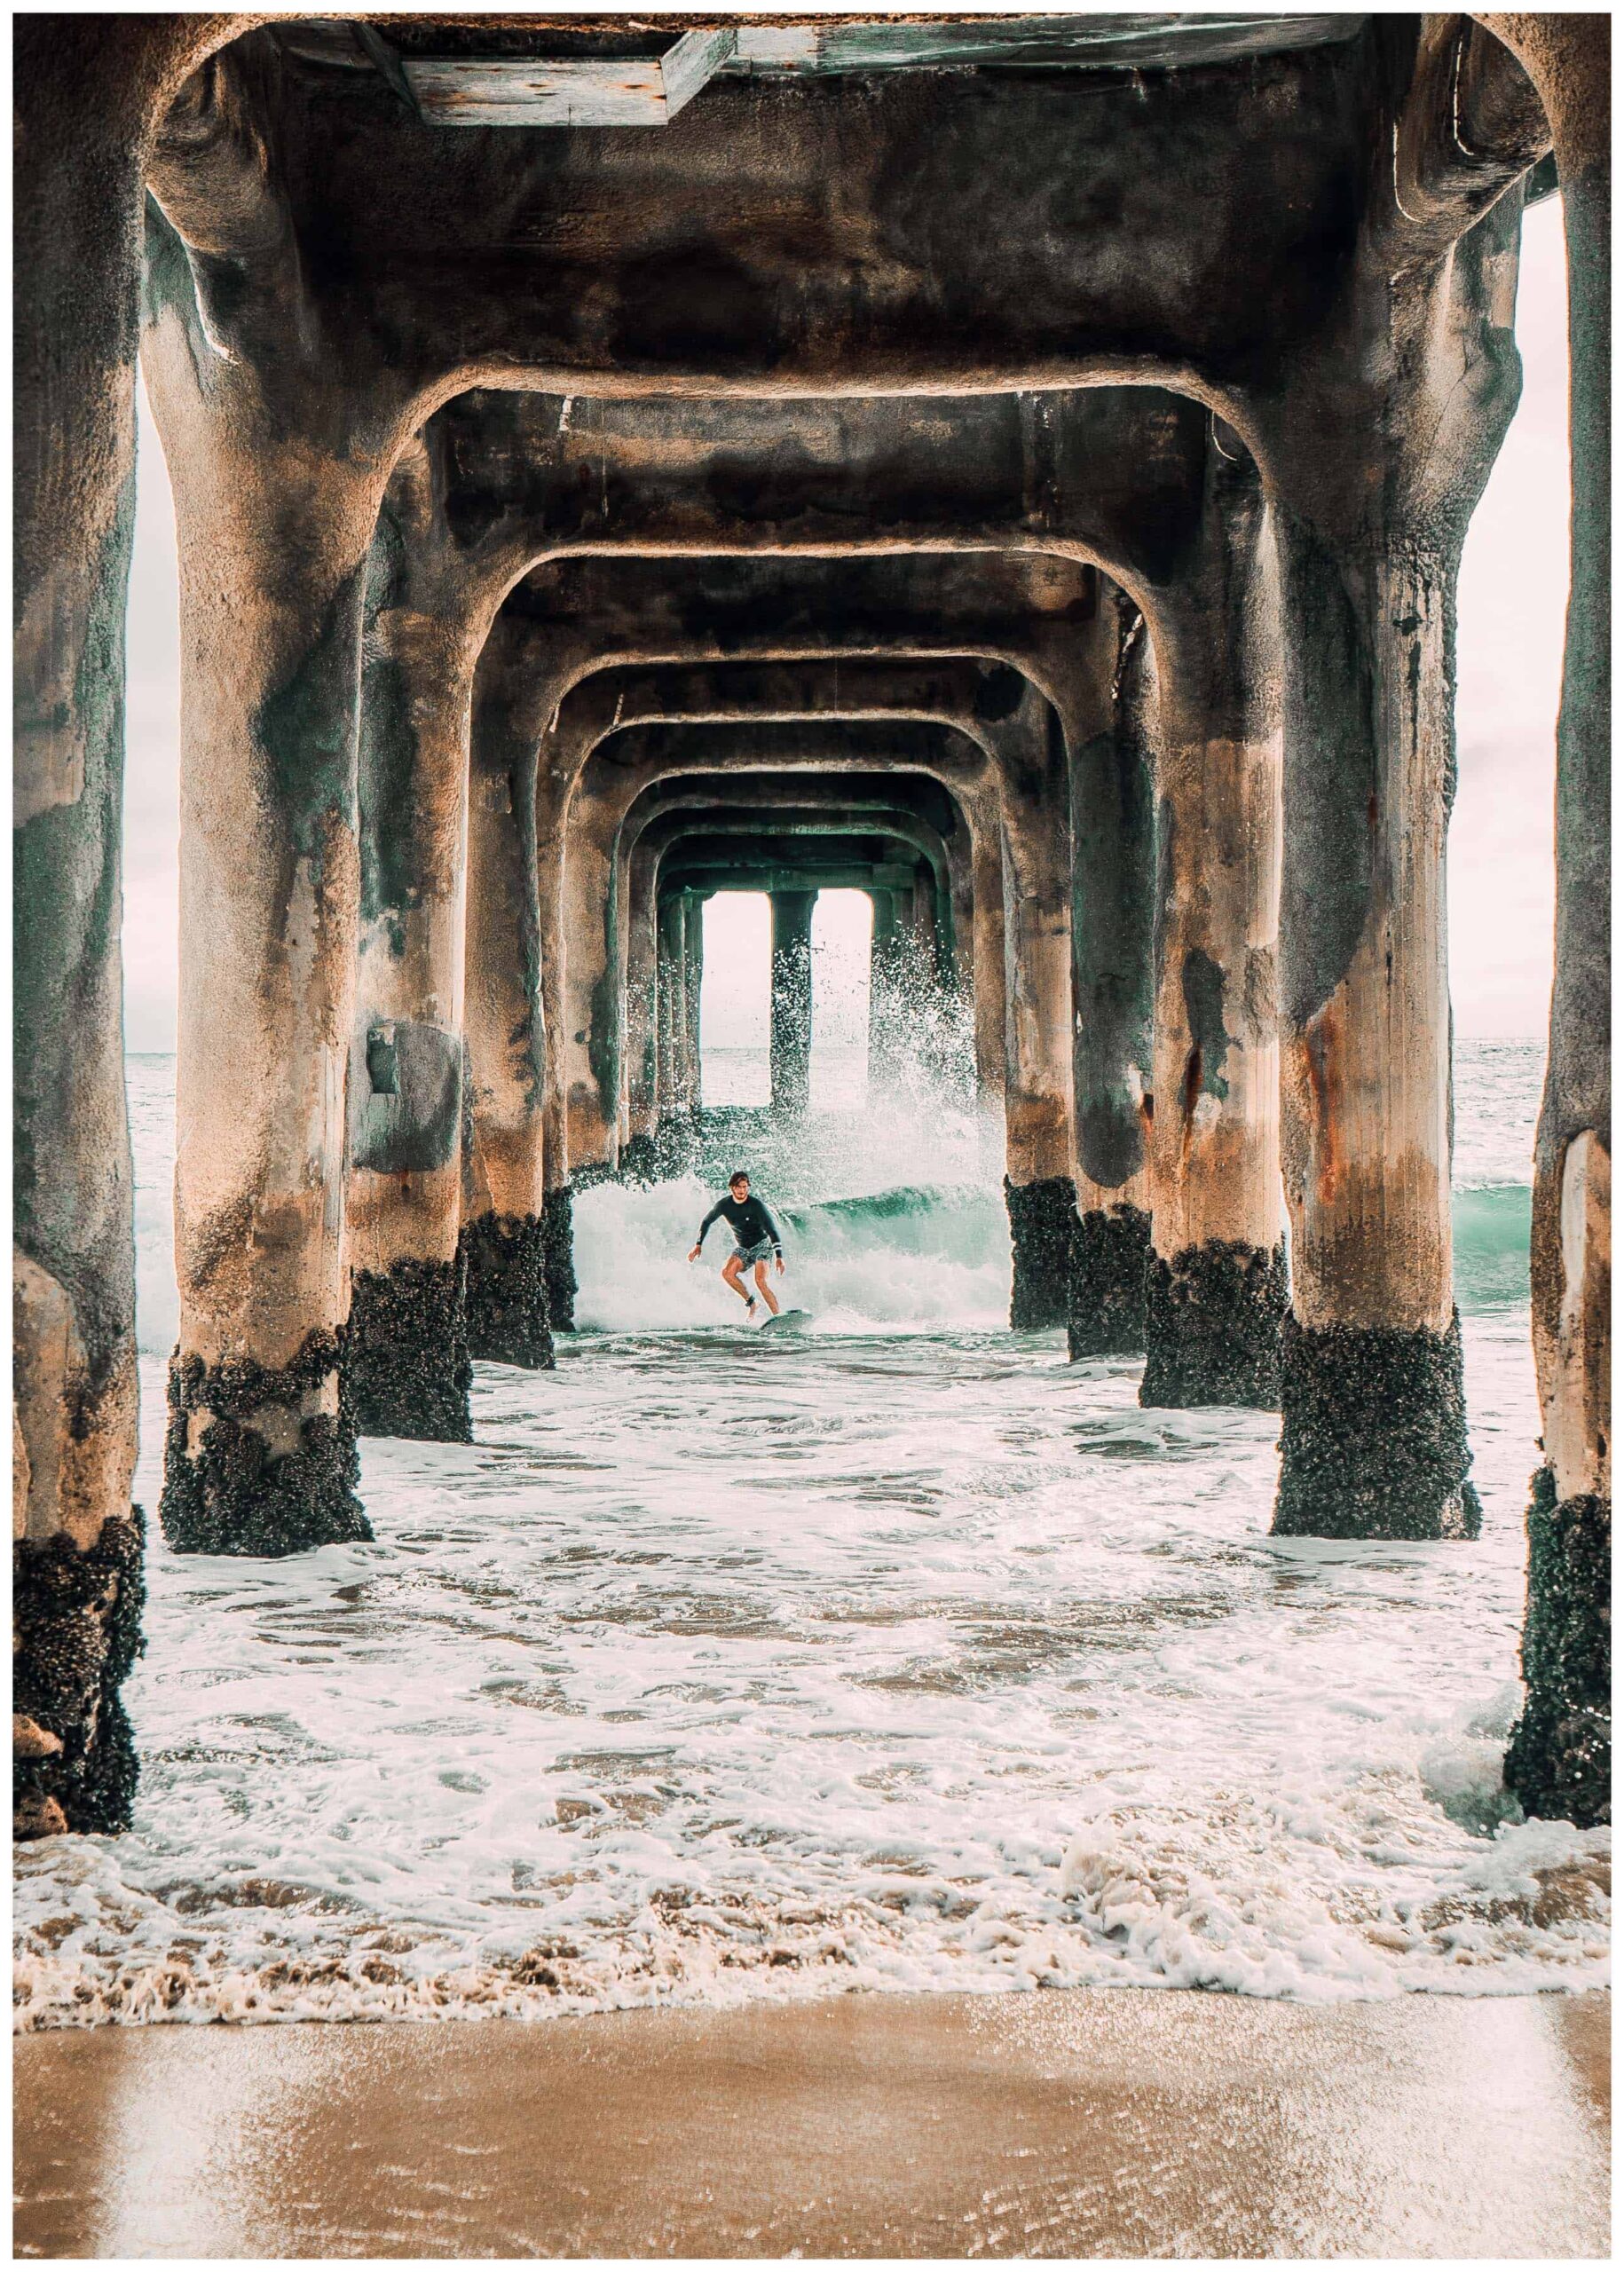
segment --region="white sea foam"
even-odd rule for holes
[[[688,1185],[585,1193],[579,1211],[584,1332],[548,1378],[477,1368],[472,1448],[367,1443],[363,1487],[378,1540],[275,1565],[151,1553],[150,1652],[126,1690],[145,1757],[137,1829],[126,1837],[45,1840],[20,1856],[21,2023],[480,2016],[887,1988],[1192,1985],[1308,2000],[1591,1986],[1606,1976],[1605,1834],[1518,1821],[1498,1781],[1517,1687],[1524,1495],[1537,1431],[1524,1308],[1467,1319],[1468,1387],[1486,1525],[1477,1545],[1384,1546],[1268,1539],[1276,1424],[1267,1415],[1141,1411],[1134,1363],[1066,1364],[1060,1337],[1000,1331],[1008,1270],[996,1189],[828,1206],[790,1190],[791,1294],[820,1314],[805,1341],[748,1337],[714,1273],[683,1262],[704,1192]],[[155,1506],[162,1434],[162,1365],[146,1360],[141,1497]]]

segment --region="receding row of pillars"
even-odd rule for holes
[[[1063,1260],[1079,1355],[1147,1346],[1147,1392],[1261,1398],[1278,1373],[1281,1530],[1436,1538],[1473,1525],[1459,1329],[1453,1302],[1444,848],[1452,786],[1454,585],[1464,532],[1517,391],[1511,326],[1521,197],[1552,153],[1565,200],[1573,372],[1573,596],[1557,747],[1557,933],[1533,1242],[1534,1348],[1544,1426],[1514,1781],[1526,1805],[1603,1811],[1609,1518],[1608,423],[1610,153],[1604,17],[1372,19],[1334,45],[1089,88],[1087,135],[1060,73],[939,74],[928,104],[895,80],[709,89],[674,135],[453,137],[232,19],[89,19],[20,35],[16,1340],[20,1819],[26,1832],[128,1819],[134,1758],[119,1689],[138,1625],[138,1413],[117,916],[138,343],[175,491],[184,583],[178,1343],[172,1369],[162,1521],[177,1548],[280,1554],[365,1534],[352,1384],[395,1367],[401,1416],[455,1432],[479,1357],[544,1366],[572,1300],[572,1192],[614,1169],[626,1094],[627,925],[661,916],[620,858],[634,805],[661,786],[746,768],[781,777],[918,774],[950,795],[981,1093],[1002,1097],[1018,1301]],[[693,1061],[702,917],[659,947]],[[712,185],[742,149],[767,154],[729,206],[740,251],[718,254]],[[1131,212],[1132,241],[1102,257],[1065,216]],[[961,551],[955,614],[926,588],[923,556]],[[1044,217],[1012,232],[1009,198],[1049,184]]]
[[[653,1126],[632,1131],[636,1150],[622,1146],[621,1169],[673,1156],[672,1147],[658,1140],[662,1132],[685,1129],[703,1103],[699,1003],[704,967],[705,909],[712,893],[687,888],[665,894],[658,903],[655,974]],[[814,962],[811,931],[820,890],[774,888],[768,892],[770,927],[769,1019],[769,1105],[773,1115],[793,1119],[809,1109],[814,1020]],[[896,982],[914,893],[874,886],[865,890],[871,904],[868,1053],[871,1091],[886,1082],[896,1046]],[[933,971],[940,971],[934,922],[927,949]],[[950,974],[941,974],[943,990],[950,989]],[[907,904],[908,914],[899,918],[899,902]]]

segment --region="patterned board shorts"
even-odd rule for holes
[[[763,1239],[747,1247],[740,1247],[736,1250],[735,1258],[745,1266],[749,1266],[769,1259],[774,1252],[774,1242],[769,1239]]]

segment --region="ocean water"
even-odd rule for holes
[[[19,1856],[20,2023],[474,2017],[888,1989],[1181,1985],[1314,2000],[1581,1988],[1606,1976],[1606,1835],[1518,1819],[1498,1783],[1517,1689],[1524,1500],[1538,1431],[1526,1321],[1527,1176],[1541,1055],[1533,1044],[1460,1049],[1456,1214],[1481,1542],[1427,1547],[1269,1540],[1276,1422],[1265,1414],[1141,1411],[1135,1361],[1068,1365],[1060,1335],[1007,1332],[1008,1258],[994,1132],[954,1109],[833,1113],[785,1157],[767,1151],[746,1093],[719,1124],[717,1150],[745,1145],[791,1235],[786,1295],[817,1313],[805,1337],[751,1336],[714,1271],[682,1259],[712,1187],[697,1179],[583,1195],[577,1213],[582,1328],[548,1377],[477,1367],[470,1448],[367,1442],[363,1486],[377,1541],[277,1564],[169,1556],[153,1530],[146,1655],[126,1691],[145,1760],[134,1833],[41,1842]],[[139,1498],[155,1511],[174,1296],[168,1259],[172,1067],[133,1060],[144,1399]]]

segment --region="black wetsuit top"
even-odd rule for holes
[[[761,1201],[753,1194],[741,1203],[734,1199],[730,1192],[717,1202],[702,1223],[696,1243],[702,1246],[709,1228],[720,1218],[724,1219],[733,1231],[737,1246],[744,1250],[764,1240],[769,1240],[777,1252],[782,1252],[782,1241],[776,1224]]]

